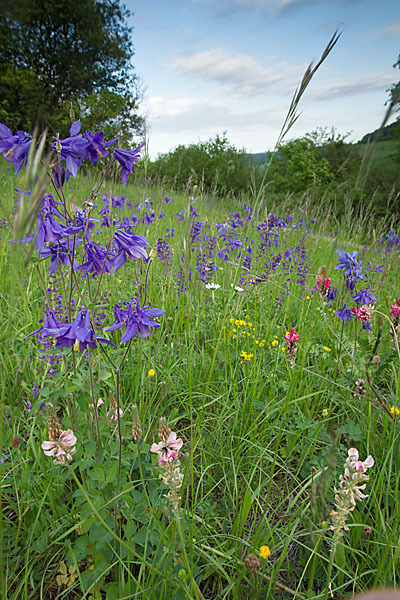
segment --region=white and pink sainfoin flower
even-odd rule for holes
[[[45,455],[54,457],[54,463],[66,465],[72,461],[72,456],[76,451],[75,445],[77,441],[77,439],[72,430],[68,429],[69,430],[62,431],[56,439],[49,441],[43,441],[41,446],[44,451]]]
[[[287,347],[287,357],[290,364],[291,368],[294,368],[296,361],[297,343],[299,339],[299,334],[296,332],[294,327],[291,327],[284,337],[285,339],[285,343]]]
[[[163,468],[162,479],[164,483],[170,490],[165,495],[170,501],[173,507],[173,512],[177,515],[179,504],[181,498],[179,494],[182,485],[183,475],[180,470],[179,451],[183,445],[182,439],[177,437],[176,433],[171,431],[165,419],[160,419],[159,433],[159,437],[161,441],[157,444],[153,443],[150,449],[151,452],[158,454],[158,464]]]
[[[373,467],[374,463],[374,459],[370,455],[363,461],[359,460],[359,451],[355,448],[349,448],[348,455],[344,467],[344,475],[340,475],[339,482],[339,489],[335,488],[335,510],[331,511],[332,524],[330,529],[334,531],[333,544],[333,550],[335,551],[338,542],[344,531],[348,531],[346,524],[348,514],[354,510],[356,502],[369,497],[363,493],[366,487],[366,482],[370,479],[366,473],[369,468]]]

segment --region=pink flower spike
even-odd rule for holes
[[[61,442],[62,446],[70,447],[75,445],[77,441],[76,437],[71,429],[62,432],[60,436],[60,440],[59,441]]]
[[[77,439],[72,430],[68,429],[69,430],[62,431],[57,440],[43,441],[41,445],[45,455],[55,457],[54,463],[58,464],[66,464],[72,461],[72,455],[76,452],[76,448],[72,447],[77,443]]]
[[[168,437],[166,441],[161,441],[157,444],[153,443],[150,449],[150,453],[151,452],[159,454],[159,463],[164,464],[171,460],[175,460],[179,455],[179,451],[183,445],[183,442],[181,438],[177,438],[176,432],[171,432]],[[165,461],[163,463],[160,461]]]
[[[373,467],[374,463],[374,460],[370,454],[365,461],[357,461],[356,464],[356,469],[361,472],[364,472],[369,468]]]
[[[351,460],[355,462],[358,461],[359,455],[358,450],[355,448],[350,448],[348,451],[348,455],[351,459]]]

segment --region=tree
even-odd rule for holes
[[[53,128],[61,128],[60,133],[66,133],[69,101],[73,101],[85,113],[96,114],[94,96],[113,98],[114,108],[117,103],[121,113],[127,113],[124,124],[136,109],[138,101],[137,78],[133,71],[131,60],[134,53],[131,39],[132,29],[126,23],[130,13],[118,0],[81,0],[72,2],[68,0],[3,0],[0,12],[0,116],[10,128],[31,130],[36,120]],[[134,127],[140,126],[140,119],[133,120]]]
[[[390,106],[392,106],[397,113],[400,109],[400,81],[396,82],[398,83],[393,84],[391,88],[388,90],[390,96],[389,100]],[[395,64],[394,63],[393,68],[397,68],[400,69],[400,54]]]
[[[236,193],[248,191],[251,181],[251,171],[248,158],[243,150],[238,150],[229,143],[225,133],[205,142],[201,142],[187,146],[181,145],[177,147],[171,152],[159,155],[157,159],[149,164],[148,173],[153,178],[159,178],[166,183],[177,188],[184,188],[189,185],[198,185],[209,191],[215,191],[221,194]]]
[[[328,162],[324,157],[317,161],[315,144],[311,139],[305,138],[294,139],[279,146],[277,155],[272,162],[269,176],[273,183],[274,189],[279,192],[302,192],[308,189],[312,186],[326,183],[332,180],[333,176]]]

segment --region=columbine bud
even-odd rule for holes
[[[379,365],[381,361],[381,357],[379,355],[375,355],[373,358],[373,364],[377,366]]]
[[[59,155],[61,152],[62,147],[60,141],[59,134],[57,134],[56,141],[56,150]]]
[[[157,249],[155,246],[151,251],[149,255],[150,262],[151,260],[152,262],[155,258],[157,254]]]

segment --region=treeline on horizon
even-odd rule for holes
[[[233,196],[255,194],[262,188],[265,197],[273,198],[275,202],[292,199],[294,203],[304,197],[319,204],[323,200],[338,217],[350,205],[355,214],[369,205],[377,217],[400,214],[400,120],[390,125],[365,136],[357,143],[347,143],[348,134],[342,135],[333,130],[320,128],[302,137],[284,143],[274,152],[253,155],[234,147],[224,133],[206,141],[186,146],[180,145],[172,151],[160,155],[154,160],[147,163],[147,181],[168,186],[177,190],[191,190],[195,186],[205,193],[226,196]]]

